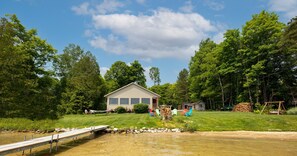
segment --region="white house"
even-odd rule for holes
[[[183,103],[182,105],[182,109],[185,109],[187,106],[188,109],[193,108],[195,110],[204,111],[205,109],[205,103],[202,101],[198,101],[200,102],[190,103]]]
[[[161,96],[141,86],[134,82],[133,82],[114,91],[103,96],[107,98],[107,110],[115,109],[119,106],[121,106],[127,109],[133,109],[133,105],[136,104],[142,103],[150,105],[149,106],[149,108],[154,109],[158,107],[158,100]]]

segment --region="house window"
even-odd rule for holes
[[[129,98],[120,98],[120,104],[123,105],[129,104]]]
[[[138,98],[131,98],[131,104],[139,104],[140,103],[140,99]]]
[[[142,103],[146,104],[150,104],[150,98],[142,98]]]
[[[118,98],[109,98],[109,104],[116,104],[117,106],[118,102]]]

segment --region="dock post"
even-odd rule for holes
[[[58,144],[59,138],[59,134],[57,135],[56,144],[56,153],[58,150]]]
[[[32,145],[30,148],[30,156],[31,156],[32,149]],[[33,135],[32,134],[31,139],[33,139]]]
[[[50,143],[50,153],[52,153],[52,148],[53,136],[55,135],[52,135]]]
[[[23,148],[22,155],[24,155],[25,150]],[[26,141],[26,136],[24,136],[24,141]]]

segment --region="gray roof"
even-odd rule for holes
[[[105,95],[104,97],[106,97],[117,92],[126,88],[130,86],[134,85],[145,91],[146,91],[156,96],[157,97],[162,97],[160,95],[152,91],[148,90],[148,89],[143,87],[139,85],[135,82],[133,82],[116,90]]]

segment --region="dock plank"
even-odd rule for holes
[[[61,140],[73,137],[87,133],[99,131],[108,128],[107,124],[102,126],[98,126],[80,129],[75,130],[58,134],[56,134],[49,136],[42,137],[20,142],[3,145],[0,146],[0,155],[10,153],[27,149],[38,146],[46,144],[50,144],[52,140],[52,142],[56,142],[57,140]],[[53,141],[52,139],[53,136]]]

